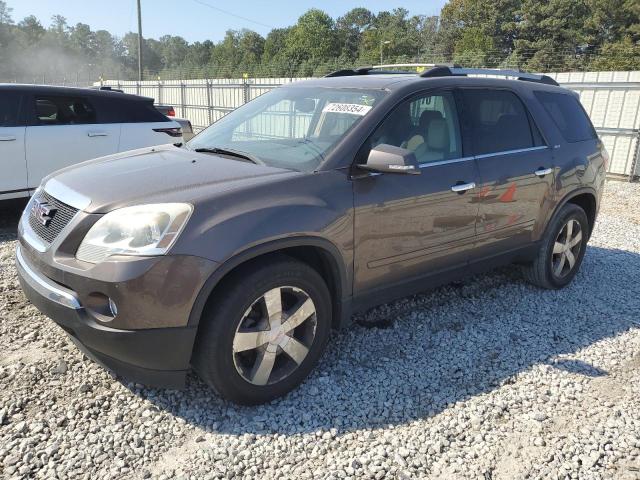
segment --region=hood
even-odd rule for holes
[[[195,202],[204,197],[210,198],[217,194],[298,174],[294,171],[265,166],[205,153],[198,153],[169,145],[131,151],[89,161],[57,171],[43,182],[48,193],[62,201],[68,203],[89,213],[103,213],[125,206],[144,203],[171,202]]]

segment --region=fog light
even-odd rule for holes
[[[118,312],[117,306],[115,302],[110,298],[109,299],[108,303],[110,311],[113,317],[116,317]]]

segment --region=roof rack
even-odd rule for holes
[[[324,76],[327,77],[336,77],[361,75],[382,74],[411,74],[415,75],[418,71],[404,70],[398,70],[397,69],[408,68],[419,69],[417,68],[449,67],[453,68],[458,66],[454,64],[446,64],[412,63],[405,63],[403,64],[390,64],[367,66],[360,67],[353,69],[343,69],[335,71]],[[397,70],[389,70],[387,69],[395,69]]]
[[[430,78],[452,76],[482,75],[495,76],[513,77],[518,80],[534,82],[557,86],[560,86],[554,79],[546,75],[541,75],[524,72],[518,70],[467,68],[463,68],[456,66],[452,67],[446,66],[437,66],[427,71],[419,75],[424,78]]]

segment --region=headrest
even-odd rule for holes
[[[425,110],[421,115],[419,121],[419,126],[424,129],[428,127],[429,122],[433,120],[442,120],[443,116],[441,112],[432,110]]]
[[[449,143],[449,136],[448,125],[444,119],[435,119],[430,121],[427,130],[427,145],[430,150],[448,151],[450,146]]]
[[[82,102],[75,102],[73,105],[73,111],[76,116],[80,117],[84,117],[88,115],[88,112],[85,106]]]

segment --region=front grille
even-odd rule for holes
[[[59,201],[42,190],[33,199],[31,205],[35,205],[35,201],[45,202],[50,209],[55,209],[50,216],[51,218],[47,225],[43,225],[37,216],[33,207],[29,215],[29,224],[33,231],[43,240],[50,245],[68,224],[76,214],[78,210]]]

